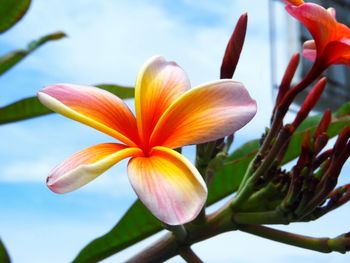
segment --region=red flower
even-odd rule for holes
[[[326,9],[314,3],[305,3],[301,0],[288,0],[287,2],[286,11],[302,23],[309,31],[314,39],[305,42],[304,45],[303,55],[308,59],[317,63],[323,67],[327,67],[333,64],[341,64],[350,65],[350,29],[345,25],[337,21],[335,17],[335,10],[331,8]]]

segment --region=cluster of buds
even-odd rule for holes
[[[326,110],[320,119],[316,128],[303,130],[301,126],[318,101],[326,87],[327,81],[322,75],[325,69],[334,64],[342,64],[349,65],[350,51],[349,43],[350,37],[350,30],[344,25],[336,21],[334,9],[325,9],[317,5],[300,1],[286,1],[286,8],[289,13],[305,25],[313,36],[313,51],[309,45],[304,46],[304,56],[315,62],[308,74],[296,85],[292,84],[300,59],[299,53],[292,56],[281,82],[271,120],[271,127],[263,137],[261,141],[261,146],[254,160],[248,169],[237,193],[233,199],[231,205],[235,211],[242,212],[234,217],[238,223],[251,223],[264,224],[285,223],[314,220],[347,202],[350,198],[349,184],[336,189],[339,175],[343,166],[350,155],[350,127],[346,126],[335,134],[331,130],[331,124],[342,118],[341,114],[332,114],[331,110]],[[284,124],[285,116],[297,95],[314,83],[315,83],[302,104],[294,119],[291,123]],[[298,159],[290,171],[284,169],[288,149],[295,146],[291,140],[297,132],[302,141]],[[338,136],[332,148],[324,150],[330,138],[330,134]],[[333,59],[330,54],[324,51],[340,43],[345,47],[337,51],[332,49]],[[327,21],[335,27],[324,27],[322,21]],[[348,115],[349,111],[342,112],[343,115]]]
[[[345,127],[340,133],[333,147],[322,152],[328,141],[328,136],[326,132],[331,119],[331,112],[327,110],[312,137],[310,131],[306,131],[303,135],[301,152],[298,160],[296,164],[290,172],[290,181],[288,191],[279,208],[286,214],[290,221],[299,220],[304,220],[308,221],[317,218],[347,202],[350,197],[349,191],[347,186],[334,190],[337,184],[340,172],[345,162],[348,158],[350,154],[350,127]],[[328,198],[331,200],[323,208],[323,205]]]

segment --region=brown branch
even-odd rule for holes
[[[190,247],[185,247],[181,249],[180,248],[179,254],[186,262],[191,263],[203,263],[203,262],[194,252]]]
[[[239,230],[264,238],[272,240],[294,246],[316,251],[323,253],[337,252],[344,253],[350,249],[350,237],[346,234],[340,236],[335,238],[317,238],[301,235],[296,234],[284,231],[274,229],[259,225],[239,225],[238,228]]]

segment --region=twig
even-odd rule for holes
[[[238,229],[245,232],[268,239],[294,246],[316,251],[324,253],[337,252],[344,253],[349,250],[350,246],[350,237],[346,234],[340,236],[335,238],[317,238],[301,235],[296,234],[284,231],[274,229],[259,225],[239,225]]]
[[[194,252],[190,247],[184,247],[179,250],[179,254],[186,262],[191,263],[203,263],[203,262]]]

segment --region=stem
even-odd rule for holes
[[[276,211],[268,211],[266,212],[255,212],[239,213],[235,213],[233,216],[233,220],[238,224],[289,224],[289,223],[288,219]]]
[[[321,74],[323,70],[319,69],[318,70],[318,66],[314,65],[305,77],[295,86],[287,92],[282,101],[277,107],[272,121],[271,128],[266,137],[260,149],[258,155],[259,153],[262,157],[270,147],[271,142],[276,135],[279,129],[283,123],[283,119],[289,108],[294,99],[299,92],[304,89],[309,85]]]
[[[336,252],[345,253],[349,248],[350,238],[345,235],[330,239],[331,238],[317,238],[300,235],[270,228],[258,225],[239,225],[238,229],[245,232],[268,239],[294,246],[316,251],[324,253]]]
[[[186,262],[191,263],[203,263],[203,262],[194,252],[190,247],[185,247],[181,249],[180,249],[179,253],[180,255]]]
[[[283,147],[285,143],[293,132],[292,126],[285,126],[281,131],[278,136],[274,145],[274,146],[263,161],[256,171],[247,179],[245,184],[242,188],[234,198],[231,204],[234,209],[238,209],[250,196],[254,190],[255,184],[259,177],[263,175],[270,168],[273,163],[276,156]],[[249,176],[250,173],[253,166],[250,166],[245,176]]]
[[[208,153],[207,151],[209,147],[209,151],[214,151],[216,142],[214,141],[215,142],[210,142],[203,144],[197,145],[196,148],[196,155],[195,166],[203,178],[207,185],[207,182],[208,179],[206,175],[206,170],[208,166],[209,160]],[[194,220],[195,223],[200,224],[204,222],[206,218],[205,205],[201,210],[197,217]]]
[[[270,182],[263,188],[251,195],[251,197],[250,197],[242,208],[242,211],[256,211],[259,209],[258,211],[262,211],[265,209],[266,211],[266,203],[272,198],[278,196],[279,192],[277,187],[272,183]]]
[[[202,225],[188,224],[186,226],[188,233],[187,240],[183,243],[179,243],[173,234],[169,233],[166,234],[155,243],[142,251],[127,261],[129,263],[137,263],[141,262],[146,263],[150,263],[163,262],[179,254],[183,256],[187,261],[191,253],[188,249],[193,244],[210,238],[225,232],[236,230],[239,230],[279,242],[316,251],[327,253],[334,251],[344,253],[350,250],[350,234],[345,234],[332,239],[326,238],[316,238],[299,235],[278,230],[273,229],[258,225],[237,224],[233,219],[241,214],[237,214],[233,217],[233,212],[229,204],[213,214],[207,217],[206,222]],[[197,261],[188,261],[192,263]]]
[[[178,253],[178,244],[176,241],[175,237],[170,233],[168,233],[153,244],[145,249],[145,250],[126,261],[126,263],[141,263],[139,262],[148,263],[163,262],[172,257],[177,255]]]
[[[188,237],[185,242],[186,243],[181,244],[177,241],[173,234],[169,233],[165,235],[152,245],[144,249],[144,250],[127,261],[129,263],[137,263],[141,262],[146,263],[163,262],[180,253],[181,249],[190,245],[212,237],[225,232],[237,229],[231,218],[232,212],[228,205],[208,217],[205,224],[201,225],[197,225],[193,224],[187,226],[188,233]]]
[[[169,225],[163,224],[164,228],[172,232],[176,240],[181,243],[185,241],[187,237],[187,231],[184,225]]]

